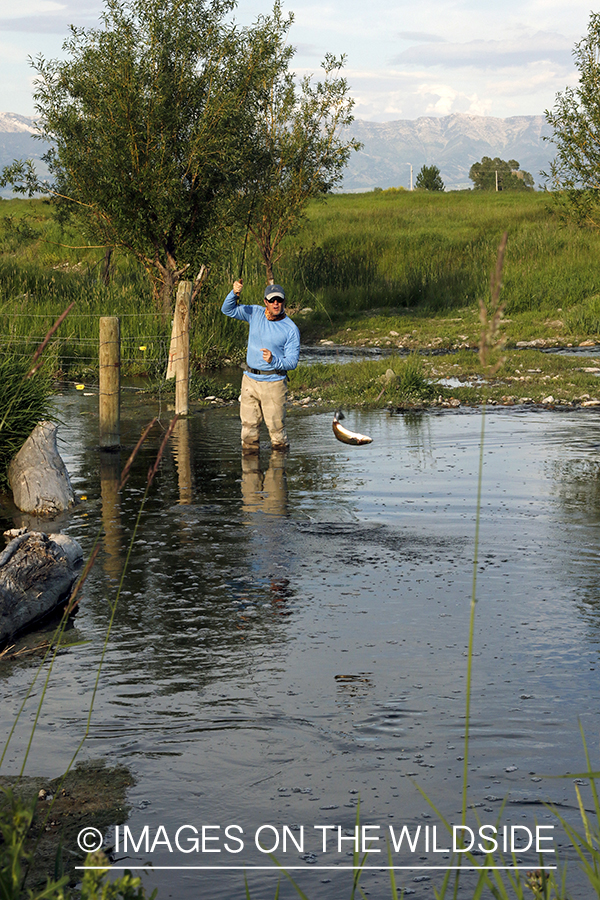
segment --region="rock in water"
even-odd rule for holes
[[[66,467],[58,452],[56,442],[57,425],[48,421],[39,423],[10,464],[8,476],[15,504],[21,511],[38,514],[55,515],[69,508],[74,502],[74,494]]]
[[[60,534],[50,536],[39,532],[28,532],[13,539],[0,556],[0,643],[4,642],[26,627],[54,610],[68,594],[77,576],[83,554],[80,545],[70,537]]]

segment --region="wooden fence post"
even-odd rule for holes
[[[187,415],[189,411],[189,325],[191,297],[193,286],[191,281],[180,281],[178,287],[168,363],[167,378],[175,377],[175,413],[181,415]]]
[[[99,370],[99,442],[101,448],[118,448],[120,444],[120,322],[118,317],[100,317]]]

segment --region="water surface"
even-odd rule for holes
[[[179,425],[150,493],[127,569],[97,693],[90,736],[81,755],[129,765],[138,781],[130,793],[132,834],[163,825],[171,837],[180,825],[217,826],[214,853],[130,852],[120,865],[271,865],[254,846],[254,833],[263,824],[305,835],[304,854],[289,846],[276,852],[311,898],[348,898],[351,874],[316,867],[350,864],[349,843],[322,851],[319,824],[354,829],[358,797],[362,824],[412,828],[440,823],[415,786],[420,785],[452,823],[460,822],[468,623],[472,580],[476,498],[482,419],[476,410],[399,415],[348,412],[346,427],[372,435],[371,445],[351,448],[334,440],[330,414],[290,416],[291,453],[284,457],[265,448],[258,461],[241,460],[236,411],[200,411]],[[577,822],[575,791],[570,780],[546,779],[585,767],[577,720],[582,721],[595,757],[599,720],[600,587],[598,581],[600,510],[600,417],[593,411],[494,410],[486,415],[469,772],[470,821],[495,822],[504,800],[503,824],[553,823],[543,801],[551,800]],[[83,732],[106,628],[148,471],[163,435],[157,427],[135,463],[131,479],[120,495],[116,488],[120,466],[156,408],[140,395],[128,394],[122,415],[123,449],[120,455],[98,453],[96,399],[68,390],[56,401],[62,420],[60,444],[77,492],[87,497],[61,524],[88,550],[102,521],[105,528],[102,554],[84,591],[73,634],[85,642],[59,655],[28,765],[30,774],[60,775]],[[243,874],[233,871],[156,871],[145,879],[164,898],[243,898]],[[34,670],[31,661],[1,667],[3,732],[7,732]],[[415,870],[396,873],[398,883],[421,897],[431,897],[438,873]],[[17,772],[34,713],[29,706],[2,771]],[[273,898],[277,879],[270,871],[249,874],[252,897]],[[388,874],[374,870],[364,874],[364,887],[375,897],[390,897]],[[243,829],[244,851],[235,855],[224,850],[223,829],[233,823]],[[428,867],[448,863],[448,854],[420,851],[399,861]],[[163,407],[160,420],[165,428],[172,413]],[[286,882],[280,896],[297,896]]]

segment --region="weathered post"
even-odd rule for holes
[[[167,373],[167,378],[175,377],[175,413],[181,415],[187,415],[189,411],[189,329],[190,305],[193,286],[191,281],[180,281],[178,286]]]
[[[120,322],[118,317],[100,317],[99,369],[100,368],[99,385],[99,445],[104,449],[120,447]]]

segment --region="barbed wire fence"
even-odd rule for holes
[[[168,330],[131,333],[131,323],[140,320],[140,315],[133,313],[126,313],[118,316],[121,323],[120,344],[120,369],[125,371],[125,377],[145,377],[157,399],[159,421],[165,408],[173,402],[172,394],[177,385],[167,383],[166,378],[172,334]],[[68,318],[70,326],[84,320],[98,322],[94,336],[82,336],[76,333],[57,334],[52,337],[44,353],[55,362],[57,379],[60,383],[74,386],[86,382],[100,393],[100,355],[102,351],[100,340],[100,315],[96,313],[70,313]],[[22,359],[30,359],[47,334],[56,317],[55,313],[22,313],[0,310],[0,344],[3,353]],[[135,392],[141,389],[135,385],[120,384],[121,392]],[[30,326],[36,322],[40,325],[27,332],[18,325],[26,322]]]
[[[141,298],[123,297],[123,312],[119,311],[119,302],[98,303],[96,297],[76,297],[85,308],[71,310],[62,326],[48,339],[48,331],[55,323],[59,310],[71,297],[69,291],[62,295],[63,301],[40,290],[20,294],[2,290],[0,294],[0,345],[4,354],[19,359],[30,359],[43,341],[47,340],[44,356],[47,367],[63,385],[76,385],[83,391],[82,381],[93,392],[100,391],[100,319],[114,314],[120,321],[120,373],[122,394],[142,390],[157,398],[160,412],[178,404],[186,392],[195,399],[232,402],[239,397],[239,384],[234,374],[226,384],[210,371],[223,365],[237,367],[243,355],[237,336],[229,335],[220,315],[220,301],[193,305],[193,316],[188,315],[187,356],[188,376],[185,386],[179,374],[170,380],[169,361],[181,356],[179,336],[173,333],[174,320],[163,320],[141,302]]]
[[[121,335],[121,345],[126,344],[127,352],[121,355],[121,362],[140,365],[146,357],[138,355],[131,355],[131,350],[137,345],[141,353],[146,353],[156,367],[164,365],[165,373],[167,368],[171,335],[166,333],[154,333],[127,335],[126,324],[128,319],[140,319],[134,313],[117,316],[124,325]],[[40,328],[40,332],[19,333],[14,330],[8,331],[3,328],[3,319],[17,320],[21,319],[29,322],[33,319],[39,319],[51,325],[55,317],[51,314],[22,314],[0,311],[0,343],[4,351],[21,348],[23,357],[29,355],[45,338],[47,331]],[[52,338],[51,346],[60,356],[61,360],[78,362],[85,361],[99,366],[99,332],[93,337],[82,337],[72,333],[64,335],[58,334]],[[69,322],[85,319],[100,321],[100,314],[80,314],[70,313]],[[88,349],[88,354],[72,354],[61,352],[61,348],[73,345]],[[150,347],[152,352],[147,352]]]

